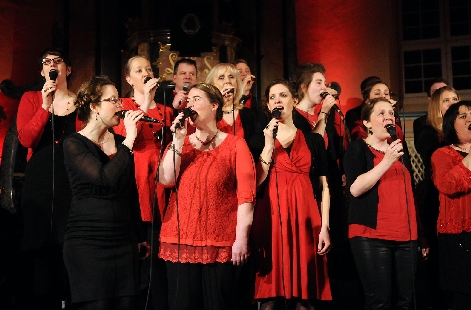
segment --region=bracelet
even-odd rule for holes
[[[271,162],[272,161],[268,162],[266,161],[262,158],[261,154],[259,158],[261,162],[268,166],[270,166]]]
[[[327,118],[329,115],[329,113],[322,111],[319,113],[319,115],[323,113],[326,115]]]
[[[170,150],[177,154],[178,155],[182,156],[182,155],[181,151],[180,151],[176,149],[174,144],[172,144],[169,146],[169,150]]]
[[[132,156],[133,154],[132,148],[128,146],[128,145],[123,142],[122,141],[122,145],[124,145],[129,151]]]

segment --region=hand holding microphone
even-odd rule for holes
[[[336,103],[335,99],[338,98],[338,91],[332,88],[326,88],[325,91],[321,92],[320,95],[323,100],[324,98],[324,102],[323,104],[330,106],[330,108],[335,110],[341,117],[345,117],[344,116],[342,112]],[[327,98],[330,94],[332,97],[333,98]]]
[[[56,88],[56,80],[58,76],[58,74],[57,70],[53,69],[51,69],[48,75],[49,79],[47,79],[43,86],[42,91],[42,96],[43,102],[42,106],[45,110],[49,111],[49,109],[52,103]]]
[[[385,128],[391,137],[392,141],[393,141],[390,145],[386,152],[387,155],[391,156],[394,161],[398,160],[404,154],[403,150],[403,146],[400,140],[398,139],[397,138],[396,129],[394,124],[389,124],[385,125]]]
[[[149,76],[146,76],[144,80],[144,92],[147,93],[155,92],[158,87],[159,87],[159,83],[160,79],[156,78],[153,78]]]

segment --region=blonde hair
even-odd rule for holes
[[[441,98],[443,93],[446,91],[452,92],[457,95],[459,101],[459,96],[454,88],[450,86],[443,86],[437,90],[432,94],[431,101],[428,107],[427,124],[431,126],[440,133],[442,133],[443,117],[441,112],[442,106],[442,102]]]
[[[234,108],[239,110],[243,108],[243,104],[240,103],[240,100],[243,94],[242,83],[239,72],[234,65],[227,63],[219,63],[211,69],[206,78],[205,83],[214,85],[214,81],[218,78],[219,75],[227,71],[231,74],[235,76],[237,86],[234,95]]]

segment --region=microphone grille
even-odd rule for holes
[[[57,70],[53,69],[52,68],[49,72],[49,77],[50,79],[55,81],[57,79],[58,75],[58,74]]]

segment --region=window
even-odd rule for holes
[[[424,93],[430,81],[438,77],[442,77],[450,81],[457,90],[471,90],[471,0],[402,0],[401,5],[402,26],[403,70],[404,91],[406,95]]]

